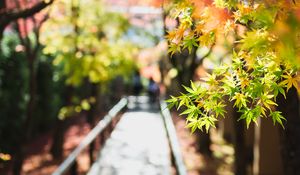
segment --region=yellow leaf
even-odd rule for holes
[[[168,31],[168,34],[166,35],[166,39],[170,41],[173,41],[171,40],[175,39],[176,35],[176,31],[174,30],[172,31]]]
[[[240,78],[241,88],[243,89],[247,86],[249,85],[249,80],[246,78]]]
[[[199,22],[196,26],[194,30],[196,34],[200,35],[202,32],[203,26],[203,22]]]
[[[198,39],[201,45],[206,46],[210,46],[214,44],[216,40],[215,33],[216,32],[212,31],[208,33],[206,33],[204,34],[199,37]]]
[[[181,40],[183,37],[186,29],[182,26],[180,26],[176,31],[176,38],[179,40]]]
[[[287,75],[282,75],[283,79],[284,78],[286,79],[284,80],[283,81],[279,83],[279,85],[283,85],[287,87],[287,91],[288,90],[293,86],[297,89],[298,92],[300,92],[300,88],[299,84],[300,82],[300,78],[299,74],[297,74],[293,76],[292,75],[288,73]]]

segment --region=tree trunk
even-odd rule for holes
[[[66,120],[61,120],[57,118],[55,132],[54,130],[53,138],[53,142],[51,146],[51,151],[50,149],[51,154],[54,159],[59,159],[63,157],[63,152],[64,136],[66,129]],[[69,84],[66,88],[65,97],[65,105],[67,106],[72,104],[72,100],[71,102],[73,91],[73,87],[70,85]]]
[[[0,27],[0,44],[1,44],[3,36],[4,31],[5,27],[1,26]],[[0,50],[2,53],[2,45],[1,45],[0,46]]]
[[[286,175],[299,175],[300,173],[300,119],[299,104],[299,100],[296,89],[295,88],[291,88],[287,94],[287,98],[285,99],[281,96],[278,100],[278,110],[282,112],[282,115],[288,120],[285,124],[285,129],[280,128],[281,156],[282,154],[284,173]]]
[[[197,57],[196,52],[197,48],[195,47],[194,47],[191,52],[190,54],[187,49],[183,50],[181,53],[175,53],[172,58],[169,59],[174,68],[176,68],[178,72],[178,73],[175,80],[177,81],[170,87],[178,86],[177,89],[179,89],[180,92],[185,92],[183,85],[186,86],[190,86],[190,81],[193,80],[195,73],[195,72],[199,65],[196,61]]]
[[[95,103],[92,103],[89,111],[87,116],[87,120],[89,124],[91,129],[94,128],[95,124],[95,118],[97,111],[96,109],[97,105],[98,88],[98,85],[93,83],[91,83],[91,93],[90,97],[92,97],[96,99]],[[94,141],[90,144],[89,151],[90,164],[91,166],[94,161],[94,157],[93,153],[95,148],[95,141]]]
[[[0,10],[4,10],[6,7],[6,0],[1,0],[0,3]]]
[[[210,157],[211,157],[212,153],[211,149],[210,148],[211,143],[210,134],[209,132],[207,133],[201,131],[197,131],[196,133],[197,145],[196,147],[198,152],[199,152]]]
[[[239,122],[237,121],[240,117],[240,115],[237,111],[237,109],[234,109],[233,115],[234,119],[233,121],[234,123],[234,130],[235,128],[234,137],[234,141],[235,159],[235,167],[234,171],[235,175],[245,175],[247,174],[246,154],[245,135],[245,125],[244,121]]]
[[[53,136],[53,143],[52,143],[50,151],[53,158],[57,160],[62,158],[63,156],[63,150],[64,138],[64,134],[66,130],[66,122],[65,120],[61,120],[58,118],[56,119],[56,123],[55,130]]]
[[[18,149],[15,155],[13,167],[13,171],[14,175],[20,175],[22,168],[23,162],[25,158],[25,154],[27,149],[27,143],[30,138],[32,129],[32,119],[35,107],[36,91],[36,76],[35,71],[34,60],[35,56],[31,55],[28,55],[28,59],[29,61],[28,65],[29,71],[29,100],[27,106],[27,112],[25,120],[23,127],[23,131],[20,136],[20,142],[18,146],[17,144],[17,149]]]

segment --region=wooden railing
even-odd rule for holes
[[[128,102],[127,98],[122,98],[108,113],[103,119],[99,121],[99,122],[88,134],[75,149],[62,163],[56,170],[52,175],[62,175],[66,173],[68,173],[72,175],[77,175],[77,160],[76,160],[80,153],[92,143],[97,137],[98,136],[103,133],[104,130],[110,126],[113,122],[112,122],[120,111],[127,106]]]
[[[180,147],[173,122],[170,112],[165,101],[161,100],[160,103],[161,112],[163,117],[165,126],[167,133],[169,141],[172,154],[172,162],[174,165],[175,166],[177,175],[187,175],[187,171],[183,160],[181,152]]]

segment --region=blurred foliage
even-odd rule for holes
[[[94,104],[96,101],[95,97],[89,97],[91,98],[81,100],[77,105],[73,105],[65,106],[60,109],[58,114],[58,118],[61,120],[63,120],[67,117],[74,116],[76,114],[81,112],[82,111],[89,111],[91,107],[91,104]]]
[[[83,83],[84,78],[88,78],[91,83],[104,83],[119,75],[127,76],[132,70],[133,65],[134,67],[133,57],[136,52],[135,47],[131,44],[121,40],[122,36],[127,29],[129,25],[128,21],[119,14],[107,12],[101,2],[95,0],[81,1],[61,0],[55,2],[52,7],[50,14],[50,18],[43,26],[42,31],[41,42],[46,46],[44,50],[44,54],[50,54],[55,56],[54,65],[64,67],[62,72],[67,78],[67,84],[77,86]]]
[[[218,42],[221,40],[226,41],[232,51],[230,55],[231,59],[231,63],[223,63],[217,67],[200,82],[191,83],[191,87],[185,87],[187,92],[177,97],[173,97],[168,100],[170,106],[176,105],[178,109],[184,108],[182,115],[187,114],[187,126],[195,131],[198,127],[201,131],[203,127],[207,130],[211,127],[215,127],[215,123],[220,116],[224,116],[226,104],[223,97],[228,97],[241,114],[240,120],[244,120],[248,127],[251,122],[255,123],[259,117],[268,117],[283,127],[285,118],[276,109],[277,104],[276,99],[279,94],[284,96],[291,87],[295,87],[300,93],[300,77],[299,73],[300,59],[299,43],[300,43],[299,31],[300,23],[299,13],[300,9],[299,3],[292,1],[280,0],[275,3],[271,0],[257,1],[246,1],[220,0],[208,1],[183,0],[173,3],[173,17],[179,19],[180,25],[176,28],[168,33],[167,38],[169,41],[169,52],[173,54],[186,48],[190,50],[195,46],[211,46],[217,44],[221,45],[225,42]]]
[[[28,88],[26,82],[28,78],[28,74],[25,57],[22,53],[16,51],[15,49],[18,44],[18,38],[16,34],[11,34],[4,37],[2,41],[2,47],[3,51],[0,56],[0,106],[1,104],[0,113],[1,117],[0,128],[0,138],[5,141],[0,142],[0,151],[5,153],[14,151],[13,150],[12,146],[16,145],[18,137],[16,133],[20,133],[23,120],[25,116],[27,100],[28,100],[27,92]]]
[[[129,21],[120,14],[109,12],[105,10],[105,6],[100,1],[92,0],[85,1],[79,0],[75,1],[69,0],[57,0],[52,6],[49,14],[49,18],[42,27],[41,31],[41,43],[46,46],[43,50],[44,54],[53,56],[55,58],[53,61],[54,66],[60,67],[61,71],[57,73],[57,77],[66,77],[66,84],[80,90],[76,91],[72,100],[72,104],[68,104],[60,109],[58,117],[61,119],[71,116],[84,110],[89,110],[90,106],[95,100],[88,99],[89,92],[83,89],[88,88],[89,84],[96,84],[101,85],[101,90],[105,91],[110,81],[119,76],[127,78],[130,76],[136,65],[133,59],[137,52],[137,48],[132,44],[122,39],[129,26]],[[87,92],[84,94],[81,92]]]
[[[2,41],[2,51],[0,58],[0,101],[1,107],[0,112],[1,116],[0,129],[0,136],[1,140],[5,140],[5,142],[0,142],[0,152],[9,153],[13,153],[19,138],[19,133],[24,129],[22,128],[26,114],[26,109],[29,97],[28,86],[29,76],[27,63],[25,54],[19,42],[17,34],[12,30],[7,34],[5,35]],[[34,136],[46,131],[53,126],[55,120],[59,109],[60,109],[64,101],[59,97],[62,95],[64,86],[65,86],[64,82],[54,77],[55,72],[60,70],[53,66],[51,60],[54,59],[44,56],[40,56],[41,59],[37,62],[38,66],[37,73],[37,96],[36,103],[37,107],[34,112],[33,129]]]

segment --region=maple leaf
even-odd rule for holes
[[[240,110],[243,106],[246,107],[247,105],[247,101],[248,103],[247,97],[243,94],[239,93],[235,93],[234,98],[233,96],[232,100],[236,100],[234,104],[234,106],[237,106]]]
[[[262,104],[267,108],[270,110],[271,110],[271,106],[279,106],[272,100],[271,100],[274,96],[275,95],[270,95],[266,93],[265,93],[263,94],[262,94],[259,101],[258,100],[258,104]]]
[[[185,33],[186,29],[182,24],[175,32],[176,38],[176,39],[181,40],[183,37]]]
[[[192,36],[188,37],[187,36],[184,40],[183,45],[183,49],[186,48],[188,48],[189,52],[190,54],[193,48],[194,47],[198,47],[198,44],[196,39]]]
[[[201,79],[205,81],[205,82],[211,86],[217,85],[218,83],[216,76],[216,74],[211,74],[207,73],[206,76],[207,77],[201,78]]]
[[[194,30],[197,35],[200,35],[202,32],[204,25],[203,27],[203,22],[201,21],[202,22],[198,22]]]
[[[276,112],[271,112],[270,115],[272,118],[274,126],[276,122],[280,124],[282,127],[283,129],[284,127],[284,126],[282,122],[282,120],[286,120],[285,121],[287,120],[282,116],[280,111],[274,111]]]
[[[168,31],[168,34],[166,35],[166,39],[170,41],[173,41],[175,39],[176,35],[176,31],[174,30],[172,31]]]
[[[269,34],[267,31],[263,30],[252,30],[254,31],[247,32],[245,36],[240,41],[242,44],[241,49],[244,50],[250,50],[252,49],[255,53],[258,52],[258,53],[260,52],[269,46],[269,43],[267,39],[269,35]]]
[[[181,50],[181,48],[179,44],[176,44],[174,43],[170,45],[168,50],[168,54],[169,52],[171,55],[171,57],[174,53],[182,51]]]
[[[242,89],[243,87],[243,89],[247,86],[249,86],[249,81],[247,77],[243,78],[240,78],[240,83]]]
[[[213,31],[210,32],[205,34],[204,34],[198,38],[198,40],[202,46],[210,46],[214,44],[216,40],[215,32]]]
[[[297,75],[292,76],[292,75],[288,73],[289,74],[283,75],[281,76],[286,79],[284,80],[283,81],[279,83],[279,85],[283,85],[287,87],[287,92],[293,85],[297,90],[299,92],[300,92],[300,88],[299,85],[300,81],[300,77],[299,74]]]

